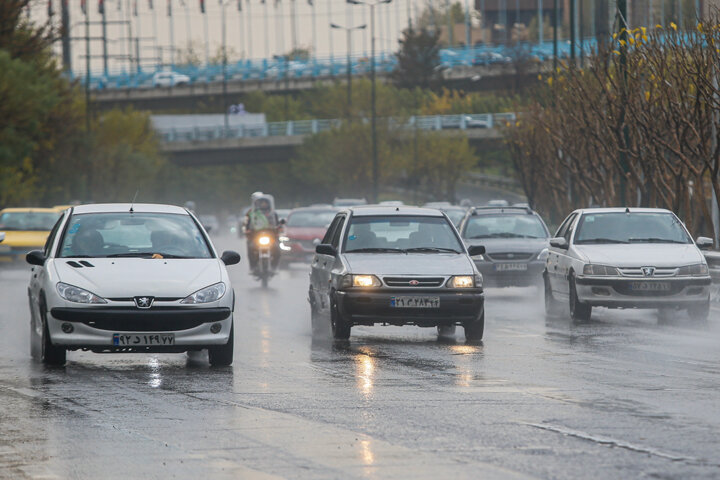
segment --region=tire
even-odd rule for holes
[[[696,305],[688,308],[688,313],[691,319],[695,322],[706,324],[708,320],[710,308],[710,303],[708,299]]]
[[[234,320],[233,320],[228,341],[225,345],[213,346],[208,348],[208,354],[209,364],[214,367],[224,367],[229,366],[233,363],[234,347]]]
[[[588,322],[591,318],[592,308],[589,304],[580,302],[577,295],[575,280],[574,276],[572,276],[569,283],[569,306],[571,319],[576,323]]]
[[[331,295],[331,327],[333,338],[336,340],[348,340],[351,334],[351,328],[352,326],[343,320],[338,310],[337,302],[333,293]]]
[[[543,285],[544,299],[545,312],[546,316],[555,316],[559,314],[560,308],[560,304],[554,297],[549,279],[544,275]]]
[[[484,333],[485,313],[483,308],[483,312],[481,315],[476,321],[472,322],[465,322],[463,325],[465,333],[466,340],[469,342],[478,342],[482,340]]]
[[[441,326],[437,326],[437,330],[439,338],[440,337],[452,337],[455,335],[456,331],[456,325],[443,325]]]
[[[42,326],[42,332],[40,358],[41,362],[46,365],[61,366],[65,365],[66,361],[66,349],[61,347],[54,346],[52,343],[47,323],[47,319],[45,306],[41,304],[40,311]]]

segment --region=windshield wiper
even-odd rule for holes
[[[111,254],[104,256],[107,258],[149,258],[154,254],[151,252],[128,252],[126,253],[121,253]]]
[[[362,248],[351,250],[346,251],[345,253],[384,253],[388,252],[407,253],[407,251],[399,248],[395,248],[373,247],[366,248]]]
[[[437,247],[415,247],[406,249],[407,252],[441,252],[456,253],[460,253],[459,251],[451,248]]]
[[[500,232],[498,233],[486,234],[469,237],[470,239],[489,238],[537,238],[530,236],[518,234],[510,232]]]
[[[618,244],[625,244],[629,243],[629,242],[621,240],[606,238],[595,238],[591,239],[583,240],[575,242],[578,244],[588,244],[597,243]]]
[[[687,242],[669,239],[665,239],[657,237],[648,237],[646,238],[630,238],[629,241],[631,243],[661,243],[682,244],[687,244]]]

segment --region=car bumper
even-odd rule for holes
[[[128,307],[112,308],[97,308],[53,308],[48,314],[48,326],[53,344],[70,348],[88,348],[95,351],[182,351],[205,348],[214,345],[221,345],[227,343],[232,325],[232,310],[226,307],[206,308],[162,308],[143,310]],[[173,333],[174,337],[174,346],[155,346],[132,348],[114,346],[113,335],[116,333],[133,333],[148,335]],[[73,332],[65,333],[61,326],[66,323],[71,323]],[[212,333],[211,328],[215,324],[221,324],[218,333]]]
[[[541,261],[519,262],[500,262],[476,261],[475,264],[481,274],[482,273],[484,286],[490,287],[529,286],[538,284],[541,279],[542,273],[545,267],[545,262]],[[498,270],[498,265],[515,265],[527,265],[527,270]]]
[[[578,277],[575,282],[578,300],[589,305],[616,308],[652,308],[676,306],[688,306],[704,301],[709,297],[711,281],[710,277],[678,278],[635,279],[611,277],[605,278]],[[665,285],[663,290],[635,290],[633,284],[639,283],[657,286],[659,284]]]
[[[358,292],[352,291],[337,291],[338,312],[346,322],[356,325],[372,325],[378,323],[385,323],[395,325],[416,325],[426,327],[442,325],[454,325],[477,321],[483,313],[484,305],[484,295],[481,289],[473,289],[472,291],[454,292],[431,290],[419,292],[403,290],[373,291]],[[416,296],[439,297],[439,308],[399,308],[391,307],[391,299],[398,296]]]

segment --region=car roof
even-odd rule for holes
[[[506,213],[527,214],[536,214],[533,210],[528,207],[506,206],[503,207],[501,206],[494,207],[490,206],[485,206],[481,207],[472,207],[472,215],[485,214],[502,214]]]
[[[429,216],[440,217],[444,216],[443,212],[440,209],[409,206],[391,206],[368,205],[364,206],[359,206],[351,207],[347,209],[351,212],[353,216],[382,216],[386,215],[403,216]]]
[[[108,203],[104,204],[90,204],[73,207],[73,214],[100,213],[112,213],[129,212],[131,207],[135,213],[159,213],[180,214],[189,215],[186,209],[182,207],[172,205],[156,204],[142,204],[120,203]]]
[[[582,214],[595,213],[664,213],[673,213],[669,210],[660,208],[647,208],[621,207],[595,207],[591,208],[586,208],[576,210]]]
[[[58,213],[57,209],[51,208],[42,208],[26,207],[28,208],[20,207],[14,207],[10,208],[7,208],[0,210],[0,213],[27,213],[31,212],[42,213]]]

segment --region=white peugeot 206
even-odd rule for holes
[[[227,366],[233,361],[233,323],[234,295],[225,266],[239,263],[240,257],[236,252],[228,251],[219,256],[205,231],[192,213],[181,207],[145,204],[98,204],[73,207],[65,211],[52,230],[43,251],[36,250],[27,254],[27,262],[33,265],[29,289],[32,356],[47,364],[61,365],[65,363],[67,350],[87,350],[99,353],[122,352],[181,352],[208,349],[210,365]]]

